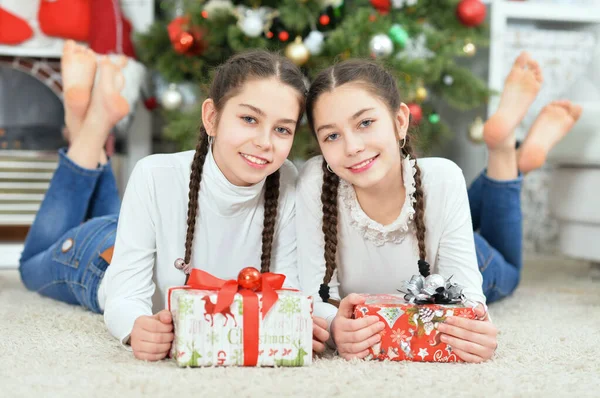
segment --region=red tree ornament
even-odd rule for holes
[[[247,267],[242,269],[239,273],[238,278],[238,284],[243,288],[255,291],[261,287],[261,274],[259,270],[253,267]]]
[[[146,108],[147,109],[151,111],[157,108],[158,105],[156,97],[152,96],[144,100],[144,104]]]
[[[278,36],[280,41],[284,42],[288,40],[289,38],[289,33],[286,31],[281,31]]]
[[[372,6],[376,9],[381,13],[385,14],[389,13],[389,12],[391,8],[391,0],[370,0]]]
[[[207,44],[204,39],[205,33],[202,29],[196,26],[191,26],[189,17],[178,17],[169,23],[167,29],[171,42],[175,51],[181,54],[190,55],[201,55],[207,49]]]
[[[415,103],[411,103],[407,105],[410,111],[411,117],[411,124],[415,125],[420,123],[423,117],[423,114],[421,106]]]
[[[486,6],[479,0],[461,0],[456,9],[456,13],[458,18],[463,25],[470,27],[474,27],[479,25],[485,20],[486,14]]]
[[[181,54],[186,54],[191,48],[194,44],[194,38],[191,33],[185,31],[180,33],[176,39],[172,44],[175,51]]]

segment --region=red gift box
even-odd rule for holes
[[[363,295],[367,298],[365,304],[355,306],[354,317],[359,318],[369,316],[378,316],[385,325],[385,329],[380,333],[382,338],[380,342],[369,348],[369,359],[400,361],[406,360],[424,362],[463,362],[460,358],[452,352],[452,348],[446,344],[440,341],[441,334],[438,330],[439,323],[443,323],[448,316],[458,316],[471,319],[476,317],[472,307],[466,307],[462,304],[411,304],[404,299],[404,295]]]

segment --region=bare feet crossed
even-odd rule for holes
[[[108,57],[101,57],[98,63],[97,72],[99,76],[91,92],[91,99],[81,127],[81,134],[77,134],[72,139],[67,155],[80,166],[87,168],[96,168],[105,143],[111,130],[117,122],[127,115],[129,111],[129,106],[126,100],[120,93],[125,83],[123,74],[121,70],[125,65],[127,61],[126,57],[121,57],[113,63]]]
[[[99,59],[98,68],[99,78],[92,92],[92,99],[85,119],[84,124],[93,123],[93,125],[101,127],[106,133],[104,140],[114,125],[129,113],[129,105],[121,93],[125,83],[122,68],[127,64],[127,57],[121,56],[114,63],[107,57],[104,56]]]

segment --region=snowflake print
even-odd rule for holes
[[[192,314],[193,310],[192,311],[193,302],[191,298],[187,298],[181,297],[179,300],[179,312],[181,316]]]
[[[401,340],[402,341],[408,339],[409,335],[405,333],[405,331],[399,328],[393,331],[392,332],[391,338],[394,344],[399,344]]]
[[[300,297],[284,297],[280,299],[279,313],[285,314],[289,316],[300,313],[301,312],[300,301]]]

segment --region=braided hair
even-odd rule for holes
[[[321,95],[347,83],[359,82],[371,93],[384,101],[392,113],[396,113],[401,106],[400,95],[395,78],[382,67],[374,62],[363,60],[348,60],[330,67],[319,73],[311,85],[307,98],[306,109],[308,123],[315,135],[314,122],[314,106]],[[324,254],[326,267],[324,278],[319,291],[322,300],[331,302],[329,292],[329,284],[337,267],[336,260],[338,219],[337,196],[340,178],[330,170],[323,159],[323,181],[321,198],[323,214],[323,231],[325,246]],[[425,242],[426,228],[424,217],[425,209],[424,196],[421,181],[421,173],[411,143],[411,134],[407,133],[402,150],[402,156],[410,156],[415,162],[415,226],[419,254],[418,267],[421,275],[426,276],[430,275],[430,266],[425,259],[427,254]]]
[[[209,90],[208,97],[212,99],[215,105],[218,123],[219,113],[229,99],[241,91],[245,82],[253,78],[265,79],[273,77],[277,77],[281,82],[295,89],[300,94],[301,102],[301,111],[303,113],[306,90],[306,86],[302,72],[288,59],[277,54],[262,50],[254,50],[237,54],[218,67]],[[205,127],[201,126],[197,145],[192,163],[190,177],[184,264],[190,264],[192,253],[193,242],[198,210],[198,200],[203,168],[207,154],[210,149],[209,138]],[[279,192],[279,180],[280,174],[278,170],[266,178],[265,185],[264,217],[262,239],[261,272],[269,272],[273,239],[277,215]]]

